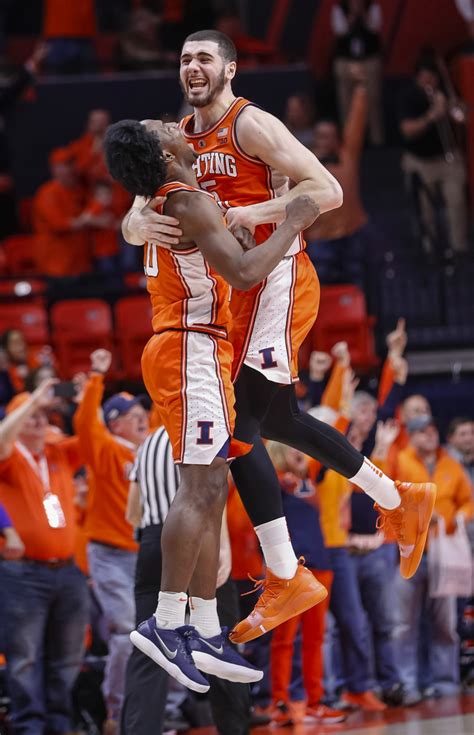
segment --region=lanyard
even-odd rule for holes
[[[39,462],[36,462],[32,454],[22,443],[17,441],[16,444],[18,449],[40,480],[45,494],[50,493],[50,484],[48,464],[44,452],[40,456]]]

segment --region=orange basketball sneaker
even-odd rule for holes
[[[377,527],[381,529],[385,527],[392,531],[398,544],[400,553],[400,572],[402,577],[408,579],[414,575],[419,565],[425,546],[431,518],[436,498],[436,485],[432,483],[412,483],[395,481],[396,486],[401,498],[401,505],[392,510],[385,510],[376,503],[374,507],[382,514]]]
[[[290,579],[283,579],[276,576],[267,568],[265,580],[253,580],[256,586],[252,592],[262,589],[260,597],[250,615],[235,626],[228,636],[233,643],[245,643],[254,639],[271,630],[287,620],[302,613],[325,599],[328,594],[326,589],[304,565],[304,559],[300,557],[295,575]]]

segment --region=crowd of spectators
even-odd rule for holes
[[[14,732],[83,732],[93,720],[108,735],[117,734],[126,694],[126,667],[130,653],[129,632],[135,626],[134,581],[139,520],[127,513],[128,477],[139,446],[158,420],[142,397],[115,392],[102,404],[104,387],[110,394],[115,386],[105,380],[113,358],[105,349],[91,353],[90,375],[75,375],[69,396],[61,395],[60,368],[51,346],[29,346],[20,329],[8,329],[0,338],[0,586],[7,602],[0,609],[0,652],[7,656],[6,681]],[[355,709],[376,711],[455,693],[474,682],[474,656],[460,672],[461,640],[474,638],[462,614],[473,601],[429,597],[429,551],[412,581],[398,577],[396,545],[383,532],[369,498],[340,476],[294,450],[272,442],[267,446],[280,478],[283,502],[295,549],[330,592],[326,605],[321,605],[246,646],[245,655],[267,673],[252,690],[253,718],[282,725],[308,718],[327,725],[343,721]],[[347,345],[338,342],[330,354],[313,351],[298,390],[302,407],[347,434],[349,441],[383,470],[403,480],[438,482],[438,497],[431,535],[444,526],[449,534],[465,524],[474,550],[474,416],[455,417],[442,438],[427,398],[407,389],[406,334],[403,320],[387,338],[387,357],[380,375],[377,395],[358,384]],[[309,93],[296,91],[288,98],[284,119],[289,129],[339,180],[344,191],[344,206],[319,218],[306,234],[309,254],[324,284],[351,283],[366,288],[369,217],[361,198],[360,171],[365,141],[378,149],[383,143],[381,8],[376,1],[344,0],[334,4],[330,22],[336,40],[333,65],[338,115],[327,115]],[[35,270],[51,281],[99,272],[111,279],[140,268],[140,251],[123,244],[119,226],[131,198],[108,175],[101,145],[111,117],[107,109],[90,109],[81,138],[48,152],[51,177],[35,193],[30,210]],[[404,149],[402,164],[409,188],[420,205],[420,238],[428,255],[436,248],[437,195],[441,189],[446,207],[448,246],[461,258],[469,252],[464,153],[457,130],[465,124],[432,55],[422,57],[399,105],[399,131]],[[43,34],[45,41],[0,93],[0,114],[5,113],[41,71],[65,74],[97,72],[94,38],[102,5],[91,0],[79,3],[45,0]],[[195,24],[196,2],[117,2],[115,69],[133,73],[177,66],[180,41]],[[231,591],[250,592],[248,576],[262,578],[263,564],[255,534],[234,488],[230,488],[227,514],[232,560]],[[243,64],[281,63],[281,50],[247,34],[238,15],[224,3],[200,3],[199,25],[213,25],[233,38]],[[18,230],[6,143],[0,131],[0,238]],[[175,725],[206,724],[207,707],[173,685],[167,703]],[[240,598],[240,617],[245,617],[255,601],[252,596]],[[81,667],[86,680],[86,697],[77,678]],[[245,696],[238,706],[249,708]]]
[[[138,545],[131,520],[140,525],[127,506],[128,478],[138,447],[157,423],[143,397],[117,392],[102,402],[112,355],[102,348],[91,354],[89,375],[77,374],[70,397],[62,398],[50,350],[34,360],[20,332],[11,332],[4,337],[3,370],[15,387],[0,428],[0,503],[3,545],[0,551],[0,581],[5,598],[0,650],[7,656],[6,681],[14,732],[40,732],[44,724],[56,732],[70,732],[72,716],[78,733],[86,726],[77,701],[111,735],[117,732],[125,693],[126,664],[131,651],[128,634],[134,625],[133,589]],[[308,718],[324,724],[342,722],[355,709],[372,712],[457,693],[474,679],[474,662],[460,675],[460,638],[472,636],[463,619],[464,609],[474,601],[429,597],[429,548],[414,579],[404,581],[398,573],[396,544],[384,534],[370,499],[338,474],[293,449],[269,441],[268,450],[280,478],[284,508],[295,550],[330,591],[326,607],[322,604],[246,646],[244,655],[267,672],[252,692],[253,718],[282,725]],[[428,400],[407,390],[408,364],[403,355],[408,340],[402,319],[387,337],[387,357],[381,372],[377,396],[359,387],[346,343],[335,344],[331,354],[313,352],[301,399],[312,414],[338,428],[379,467],[402,479],[437,482],[438,492],[430,539],[435,537],[441,523],[450,535],[461,523],[472,535],[474,510],[474,420],[468,416],[452,420],[443,446]],[[258,580],[264,570],[258,542],[235,489],[231,487],[227,511],[233,582],[241,592],[251,589],[247,574]],[[89,693],[84,702],[74,683],[80,669],[97,648],[98,639],[103,648],[101,707]],[[208,709],[193,721],[193,706],[173,687],[174,722],[205,723],[210,716]],[[254,602],[242,597],[240,616]],[[90,674],[97,699],[100,683]]]

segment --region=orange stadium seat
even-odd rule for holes
[[[148,296],[137,295],[122,298],[115,304],[115,315],[116,329],[123,378],[137,380],[141,378],[141,357],[145,344],[152,335],[151,316],[151,303]]]
[[[357,286],[351,285],[322,286],[321,293],[321,301],[319,314],[311,333],[311,349],[329,352],[334,344],[339,341],[346,341],[349,347],[353,366],[358,369],[367,370],[376,366],[379,362],[375,350],[373,330],[375,319],[367,315],[365,298],[363,293]]]
[[[98,299],[85,299],[57,302],[50,310],[53,343],[56,355],[58,359],[62,375],[70,378],[76,373],[82,371],[88,371],[90,367],[90,353],[96,349],[102,348],[113,350],[113,334],[112,315],[110,307],[107,303]]]
[[[24,334],[29,346],[49,344],[49,335],[47,313],[44,307],[38,304],[26,303],[1,304],[0,313],[0,334],[9,329],[20,329]]]
[[[35,235],[29,234],[22,234],[18,235],[13,235],[2,241],[6,259],[6,268],[8,272],[13,275],[29,275],[37,272],[35,253],[36,245],[36,239]]]

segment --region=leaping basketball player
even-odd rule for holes
[[[249,291],[233,289],[231,301],[232,323],[231,339],[235,353],[233,369],[237,416],[234,437],[253,445],[252,451],[232,463],[231,472],[261,544],[267,567],[265,584],[255,610],[231,632],[231,640],[241,643],[252,639],[298,613],[304,597],[298,580],[304,569],[299,566],[289,538],[277,478],[262,442],[261,436],[293,446],[339,472],[373,498],[385,524],[393,532],[401,552],[400,574],[409,579],[415,572],[422,557],[436,493],[435,485],[394,482],[349,444],[344,436],[331,427],[299,411],[293,383],[297,378],[297,354],[318,313],[319,282],[305,251],[303,239],[299,234],[288,252],[268,277]],[[299,143],[279,120],[245,99],[235,97],[231,85],[236,72],[236,52],[233,42],[224,34],[211,30],[194,33],[185,40],[181,55],[180,80],[187,101],[194,107],[194,113],[180,122],[186,138],[196,152],[195,170],[199,186],[216,197],[231,229],[242,226],[254,233],[257,243],[263,242],[284,217],[287,205],[301,194],[309,195],[323,213],[341,205],[342,193],[338,183],[309,150]],[[139,246],[147,240],[169,248],[178,240],[180,222],[159,214],[144,198],[138,198],[124,219],[122,229],[126,241]]]

